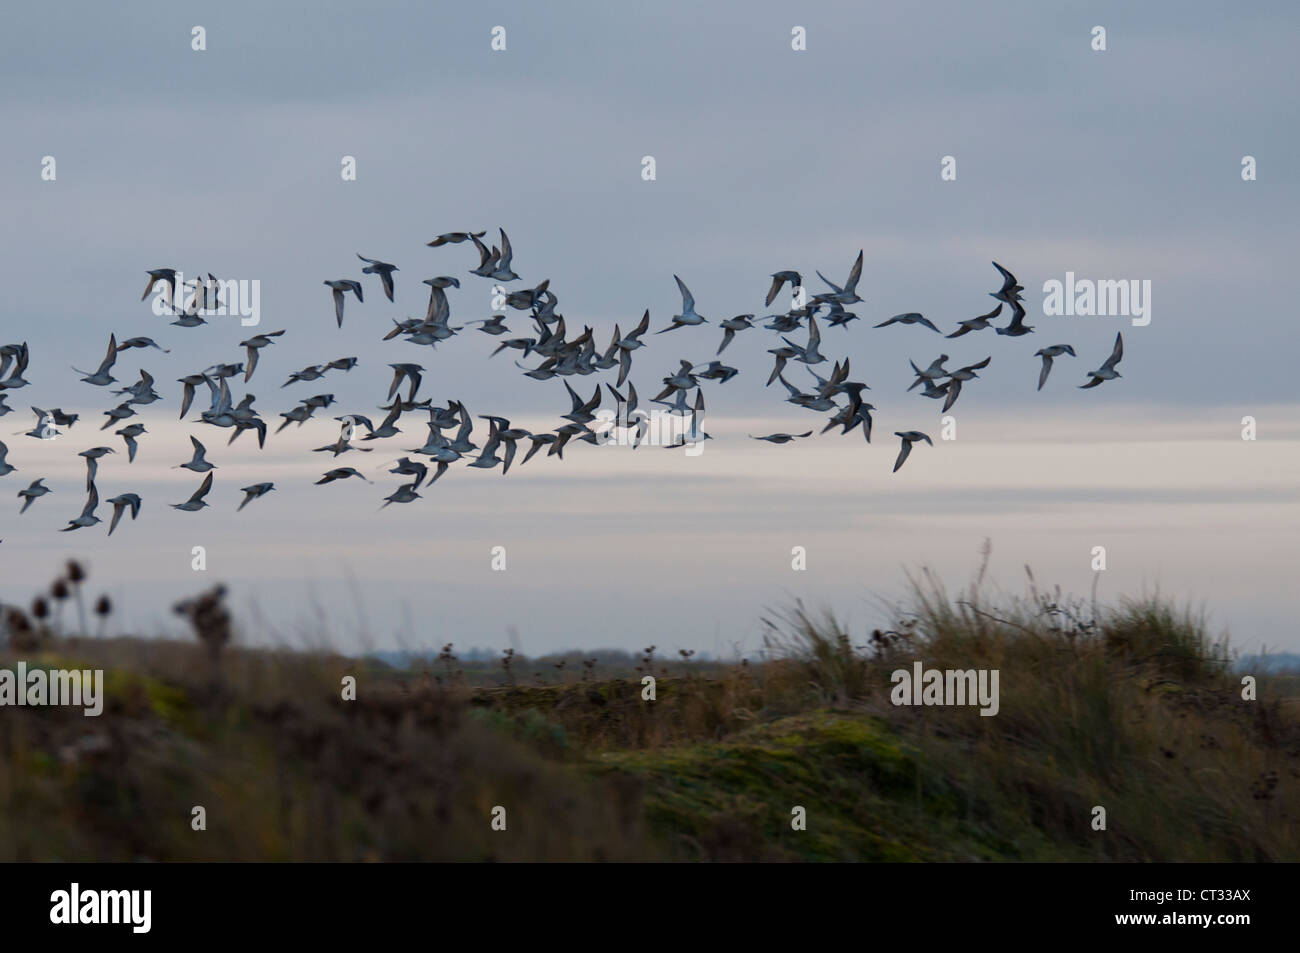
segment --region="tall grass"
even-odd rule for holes
[[[596,656],[484,663],[501,686],[474,684],[448,644],[431,663],[409,673],[326,651],[254,651],[213,637],[196,614],[196,644],[68,635],[49,608],[10,619],[11,645],[0,666],[21,658],[61,667],[106,668],[109,699],[98,720],[67,709],[6,709],[0,719],[0,859],[313,859],[836,859],[1300,860],[1300,688],[1285,676],[1260,676],[1257,701],[1244,700],[1226,636],[1212,635],[1204,615],[1154,594],[1107,605],[1040,587],[1030,571],[1022,593],[998,593],[987,578],[987,553],[972,581],[954,594],[924,568],[909,576],[910,590],[879,629],[858,632],[802,603],[765,615],[762,658],[726,664],[660,660],[650,648],[626,671]],[[974,707],[902,707],[890,703],[891,673],[918,661],[929,669],[998,669],[1001,695],[998,715],[982,718]],[[807,804],[816,822],[802,840],[788,837],[790,803]],[[507,807],[508,832],[491,830],[490,810]],[[206,808],[208,830],[191,829],[191,808]],[[344,676],[357,679],[356,701],[341,700]],[[655,678],[655,701],[643,698],[645,675]],[[1096,807],[1105,809],[1106,830],[1095,829]]]

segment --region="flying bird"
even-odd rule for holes
[[[1050,373],[1054,358],[1065,354],[1076,356],[1075,352],[1071,345],[1055,345],[1035,351],[1035,356],[1040,356],[1042,361],[1037,390],[1041,391]]]
[[[893,468],[893,472],[897,472],[902,466],[908,457],[915,442],[922,440],[929,445],[933,446],[930,436],[918,431],[895,432],[902,440],[900,452]]]
[[[327,280],[323,283],[331,288],[335,309],[338,328],[342,328],[344,308],[344,300],[346,292],[352,291],[359,302],[363,302],[363,295],[362,288],[359,282],[351,279],[340,279],[338,280]]]
[[[913,362],[909,361],[917,379],[909,386],[908,392],[923,384],[937,382],[950,374],[942,365],[949,359],[948,354],[942,354],[924,370],[919,369]]]
[[[32,405],[31,409],[38,419],[36,425],[28,435],[45,438],[55,435],[59,432],[57,428],[71,428],[79,418],[79,414],[69,414],[57,408],[47,411]]]
[[[181,409],[179,419],[183,419],[188,411],[194,397],[196,388],[201,383],[211,383],[205,374],[200,373],[177,379],[177,382],[183,383],[183,391]]]
[[[125,402],[103,413],[107,418],[100,430],[106,430],[120,421],[130,417],[136,415],[136,411],[131,407],[129,402]]]
[[[1099,369],[1088,373],[1089,382],[1080,386],[1080,390],[1095,387],[1105,381],[1116,379],[1121,376],[1115,369],[1123,355],[1123,348],[1122,333],[1118,333],[1116,339],[1112,353]]]
[[[93,514],[98,505],[99,499],[97,489],[92,481],[88,489],[88,499],[80,515],[69,522],[69,525],[61,530],[65,532],[81,528],[87,528],[102,521]]]
[[[417,461],[413,461],[408,457],[402,457],[397,462],[396,466],[387,472],[415,477],[413,485],[417,490],[428,474],[428,467],[424,464]]]
[[[196,438],[191,435],[190,440],[193,447],[193,455],[190,460],[172,468],[183,468],[198,473],[205,473],[217,468],[205,459],[206,450],[203,444]]]
[[[394,376],[388,394],[388,399],[392,399],[401,385],[405,378],[409,383],[408,400],[413,400],[421,384],[423,368],[420,364],[406,363],[393,363],[388,365],[394,369]]]
[[[147,270],[150,278],[142,296],[141,301],[145,300],[157,283],[165,283],[168,287],[168,295],[166,301],[170,307],[173,303],[175,297],[176,277],[176,270],[171,268],[163,268]]]
[[[242,510],[249,502],[265,495],[269,492],[275,489],[274,484],[270,482],[263,482],[240,488],[245,495],[244,499],[237,508],[237,512]]]
[[[36,499],[52,491],[42,483],[44,478],[38,478],[31,483],[27,488],[19,491],[17,495],[24,500],[22,508],[20,510],[20,515],[26,511]]]
[[[133,337],[125,340],[118,345],[117,350],[122,351],[133,348],[154,348],[166,353],[171,353],[168,349],[163,348],[155,342],[152,338],[146,337]]]
[[[772,282],[765,300],[765,306],[770,307],[785,283],[789,282],[793,291],[799,289],[802,285],[802,277],[799,272],[791,270],[783,270],[772,274]]]
[[[1000,302],[995,309],[985,314],[959,322],[959,329],[945,337],[952,338],[957,338],[973,331],[985,329],[992,326],[991,321],[1000,315],[1003,306]]]
[[[1004,282],[998,292],[989,294],[997,300],[1012,304],[1019,302],[1021,293],[1024,289],[1013,274],[995,261],[992,263],[1002,276]]]
[[[502,281],[510,281],[520,278],[511,268],[513,253],[508,237],[503,229],[499,229],[501,240],[500,250],[496,259],[496,269],[488,276],[494,279]]]
[[[260,349],[275,343],[273,339],[286,333],[283,329],[275,332],[260,333],[240,343],[246,350],[247,359],[244,380],[246,384],[251,378],[259,360]]]
[[[110,537],[118,524],[125,510],[129,507],[132,520],[136,520],[142,504],[141,498],[136,493],[124,493],[106,501],[114,506],[108,533]]]
[[[415,484],[403,484],[389,496],[384,498],[385,501],[380,508],[382,509],[391,503],[405,503],[420,498],[420,494],[416,490]]]
[[[824,302],[836,302],[842,305],[850,305],[864,300],[856,293],[856,288],[861,276],[863,264],[863,253],[861,249],[843,287],[839,286],[828,280],[820,271],[816,272],[823,282],[833,289],[833,294],[822,294],[815,296],[814,300]]]
[[[136,438],[147,432],[143,424],[135,423],[116,431],[115,434],[123,437],[128,450],[128,463],[133,462],[138,448],[138,444]]]
[[[738,331],[753,328],[752,322],[755,316],[751,314],[742,314],[720,322],[720,326],[724,329],[723,339],[715,355],[720,355],[733,339]]]
[[[90,490],[93,486],[97,471],[97,461],[105,455],[116,452],[111,448],[101,446],[79,453],[79,455],[86,459],[87,465],[87,477],[86,482],[87,490]]]
[[[363,274],[376,274],[380,277],[385,294],[390,302],[394,301],[394,285],[392,276],[393,272],[400,270],[397,266],[377,260],[367,258],[358,253],[357,257],[368,264],[362,270]]]
[[[509,333],[509,329],[504,323],[506,316],[505,314],[498,314],[481,321],[482,326],[478,330],[484,333],[494,336],[506,333]]]
[[[939,330],[934,324],[919,313],[912,312],[910,313],[898,314],[873,327],[882,328],[897,323],[910,325],[915,324],[920,324],[940,334]]]
[[[1013,315],[1011,322],[1005,328],[994,328],[997,335],[1016,337],[1034,332],[1034,327],[1023,324],[1026,314],[1025,310],[1018,301],[1012,301]]]
[[[211,489],[214,475],[209,471],[199,487],[186,502],[179,504],[168,504],[175,509],[190,512],[197,511],[209,505],[203,499]]]
[[[479,238],[486,234],[486,231],[472,232],[465,232],[454,232],[444,233],[428,243],[426,243],[428,247],[438,247],[445,244],[452,243],[461,243],[474,238]]]
[[[681,314],[673,316],[672,324],[656,333],[661,334],[682,327],[706,323],[706,319],[695,312],[695,299],[687,287],[678,276],[673,275],[683,300]]]
[[[73,368],[78,373],[84,375],[80,380],[97,386],[105,386],[116,381],[109,372],[115,363],[117,355],[117,344],[115,335],[111,334],[107,353],[96,371],[92,374]]]
[[[948,381],[945,387],[947,396],[941,412],[947,412],[955,403],[960,393],[964,382],[978,377],[976,371],[988,366],[991,361],[991,356],[980,362],[960,368],[948,375]]]
[[[827,358],[819,352],[819,348],[821,341],[821,336],[814,317],[809,316],[809,339],[806,346],[800,347],[786,338],[781,339],[796,352],[791,359],[810,365],[826,362]]]
[[[282,387],[286,387],[296,382],[305,381],[312,381],[321,378],[327,369],[325,365],[312,365],[291,374],[289,378]]]
[[[354,468],[350,467],[343,467],[330,470],[325,473],[320,480],[316,481],[316,485],[324,484],[351,477],[357,477],[368,483],[372,483]]]

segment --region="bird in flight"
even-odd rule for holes
[[[128,463],[133,462],[138,448],[137,438],[147,432],[143,424],[135,423],[116,431],[115,434],[123,437],[128,450]]]
[[[193,449],[193,454],[190,460],[172,468],[183,468],[198,473],[205,473],[217,467],[205,459],[206,449],[199,440],[191,435],[190,439]]]
[[[269,492],[275,489],[274,484],[270,482],[263,482],[240,488],[245,495],[244,499],[237,508],[237,512],[242,510],[249,502],[265,495]]]
[[[1041,391],[1048,377],[1052,367],[1054,358],[1065,354],[1076,356],[1075,352],[1071,345],[1065,344],[1063,345],[1055,345],[1035,351],[1035,356],[1041,357],[1042,361],[1037,390]]]
[[[190,512],[197,511],[209,505],[203,499],[211,489],[213,482],[213,474],[209,471],[199,487],[186,502],[179,504],[168,504],[175,509]]]
[[[902,441],[900,452],[894,465],[893,472],[897,472],[903,465],[910,454],[913,444],[919,441],[924,441],[927,445],[934,446],[929,436],[922,432],[916,431],[905,431],[903,432],[895,432],[895,435],[900,437]]]
[[[863,264],[863,251],[860,250],[843,288],[828,280],[820,271],[816,272],[823,282],[833,289],[833,294],[822,294],[815,296],[814,301],[823,302],[833,302],[843,305],[850,305],[864,300],[856,293],[856,288],[861,276]]]
[[[1121,376],[1115,368],[1123,356],[1123,346],[1122,333],[1118,333],[1111,355],[1098,370],[1088,372],[1089,382],[1079,386],[1083,389],[1095,387],[1106,381],[1115,379]]]
[[[89,486],[87,501],[80,515],[69,522],[69,525],[60,531],[66,532],[81,528],[86,528],[102,522],[94,513],[99,503],[99,498],[96,486],[92,482]]]
[[[799,272],[791,270],[783,270],[772,274],[772,282],[765,300],[765,306],[770,307],[785,283],[790,283],[792,290],[797,290],[802,287],[802,277]]]
[[[695,299],[687,287],[678,276],[673,275],[678,287],[683,301],[681,314],[673,316],[672,324],[656,333],[662,334],[681,327],[697,325],[707,323],[705,318],[699,315],[695,310]]]
[[[87,467],[87,473],[86,486],[87,490],[92,489],[97,472],[97,461],[105,455],[116,452],[111,448],[101,446],[80,453],[79,455],[86,459]]]
[[[957,338],[974,331],[992,327],[991,321],[1002,313],[1003,304],[999,303],[995,309],[985,314],[959,322],[958,330],[946,336],[948,338]]]
[[[259,359],[260,349],[275,343],[273,339],[286,333],[283,329],[275,332],[260,333],[240,343],[246,350],[246,368],[244,378],[245,384],[251,379]]]
[[[114,506],[114,510],[111,519],[108,535],[111,536],[118,524],[124,512],[129,508],[132,520],[136,520],[142,504],[141,498],[136,493],[123,493],[106,501]]]
[[[51,492],[49,488],[45,486],[43,482],[44,478],[38,478],[31,483],[27,488],[19,491],[17,495],[24,500],[22,507],[20,510],[20,515],[28,509],[36,499]]]
[[[873,327],[882,328],[897,323],[910,325],[917,324],[924,326],[938,333],[941,333],[937,327],[920,313],[911,312],[896,315]]]
[[[320,480],[316,481],[316,485],[328,483],[352,477],[357,477],[368,483],[372,482],[364,477],[361,473],[354,468],[350,467],[343,467],[330,470],[325,473]]]
[[[83,375],[81,381],[98,386],[105,386],[116,381],[109,372],[115,363],[118,349],[115,335],[111,334],[107,353],[96,371],[92,374],[73,368],[78,373]]]
[[[361,285],[358,281],[351,279],[325,280],[323,283],[331,288],[338,327],[341,328],[343,323],[344,305],[345,294],[349,291],[353,292],[359,302],[363,302],[363,294]]]
[[[455,232],[443,233],[433,240],[427,243],[427,247],[438,247],[445,244],[452,243],[461,243],[474,238],[480,238],[487,233],[485,231],[473,232],[465,232]]]
[[[380,277],[385,295],[390,302],[394,301],[394,285],[392,276],[393,272],[400,270],[397,266],[384,262],[362,256],[358,253],[357,257],[368,265],[360,270],[365,274],[375,274]]]
[[[141,301],[145,300],[156,285],[160,283],[166,284],[168,288],[168,294],[165,300],[170,307],[174,304],[176,283],[176,270],[171,268],[163,268],[147,270],[150,278],[142,296]]]

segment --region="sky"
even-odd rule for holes
[[[218,581],[227,582],[245,641],[382,647],[519,646],[530,655],[574,647],[755,652],[764,614],[801,600],[866,630],[923,564],[958,589],[992,540],[992,578],[1015,593],[1029,564],[1040,582],[1087,594],[1096,546],[1106,547],[1103,600],[1157,591],[1205,609],[1242,649],[1300,650],[1290,572],[1300,554],[1300,405],[1294,389],[1298,107],[1291,52],[1300,14],[1291,4],[1034,4],[678,3],[282,4],[46,4],[14,10],[0,41],[0,197],[9,227],[0,232],[0,343],[27,341],[32,363],[0,426],[14,471],[0,483],[0,600],[24,604],[74,555],[119,606],[113,628],[157,636],[181,631],[171,603]],[[338,438],[337,413],[380,417],[394,361],[425,366],[421,395],[542,430],[570,408],[561,380],[531,381],[473,325],[435,350],[381,338],[395,320],[424,313],[424,278],[453,274],[452,325],[490,316],[493,282],[466,274],[478,262],[470,245],[425,246],[442,231],[507,230],[523,288],[548,278],[570,329],[592,327],[601,348],[649,309],[653,333],[681,309],[673,275],[688,283],[708,324],[648,337],[630,375],[645,403],[680,362],[713,360],[721,319],[763,308],[772,271],[798,269],[812,292],[843,279],[861,248],[860,321],[823,332],[823,353],[850,362],[878,410],[872,439],[819,433],[827,418],[786,404],[779,384],[766,387],[775,332],[746,330],[721,355],[740,375],[706,385],[705,452],[579,445],[509,472],[454,469],[412,504],[377,507],[402,480],[384,469],[427,434],[419,414],[403,416],[402,435],[337,459],[310,450]],[[335,393],[335,407],[257,447],[193,420],[179,421],[179,376],[243,358],[241,339],[282,328],[245,391],[270,422],[311,393]],[[198,329],[173,328],[139,299],[150,268],[260,282],[260,325],[217,316]],[[71,371],[97,365],[109,336],[149,335],[170,351],[123,351],[114,372],[122,388],[148,368],[164,398],[133,417],[149,429],[132,464],[101,414],[119,400]],[[995,259],[1019,276],[1033,334],[1014,339],[983,331],[950,342],[920,326],[871,327],[898,312],[921,311],[945,332],[994,306]],[[1045,282],[1084,279],[1150,281],[1150,318],[1044,314]],[[100,498],[137,491],[145,504],[137,522],[57,533],[85,502],[81,449],[116,446],[100,467]],[[993,358],[952,410],[956,439],[942,440],[939,404],[905,388],[941,352],[953,367]],[[182,469],[193,433],[217,465],[208,510],[174,512],[200,481]],[[74,428],[53,441],[28,438],[32,405],[82,413]],[[1120,331],[1126,344],[1120,379],[1080,391]],[[324,279],[362,279],[366,302],[348,301],[340,330]],[[292,370],[355,355],[354,370],[281,388]],[[392,305],[355,254],[398,264]],[[923,430],[934,438],[892,474],[900,430]],[[53,491],[19,518],[16,492],[41,475]],[[1039,393],[1037,348],[1071,343]],[[335,465],[354,465],[375,482],[312,483]],[[240,487],[265,479],[278,490],[236,514]],[[778,447],[746,435],[812,430],[815,437]],[[611,372],[574,380],[584,398]],[[524,313],[508,312],[513,337],[528,332]],[[193,547],[204,546],[207,570],[192,569]]]

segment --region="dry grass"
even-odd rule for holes
[[[108,700],[101,718],[85,718],[77,708],[0,709],[0,859],[311,860],[711,859],[786,860],[1300,860],[1300,690],[1293,676],[1260,677],[1258,701],[1245,701],[1224,640],[1208,633],[1203,617],[1154,596],[1107,607],[1041,590],[1032,578],[1021,596],[991,596],[982,570],[954,597],[923,570],[890,627],[855,637],[834,619],[799,605],[768,617],[764,660],[728,664],[664,663],[649,648],[623,677],[602,677],[594,659],[506,660],[497,688],[471,684],[449,645],[425,671],[403,672],[325,652],[256,651],[227,645],[224,631],[184,643],[67,635],[57,604],[10,619],[8,657],[55,667],[105,668]],[[928,668],[999,670],[1001,711],[987,719],[972,708],[893,706],[889,674],[918,660]],[[792,832],[789,813],[795,804],[808,809],[808,831]],[[491,830],[491,809],[507,808],[507,831]],[[207,809],[207,831],[190,828],[194,805]],[[641,677],[656,677],[656,701],[643,701]],[[345,675],[357,679],[356,701],[341,698]],[[1091,828],[1094,806],[1106,809],[1107,831]],[[527,682],[545,666],[550,683]]]

